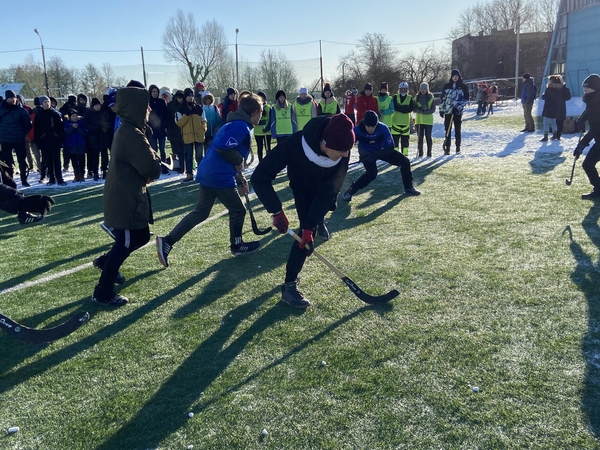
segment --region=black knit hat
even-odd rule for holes
[[[136,87],[144,89],[146,89],[144,85],[144,84],[137,80],[133,80],[133,79],[128,82],[127,87]]]
[[[597,74],[590,74],[583,82],[583,87],[591,89],[595,91],[599,91],[600,89],[600,76]]]
[[[8,99],[16,97],[15,92],[9,89],[5,91],[5,99],[9,100]]]
[[[236,93],[235,89],[231,87],[228,87],[226,91],[226,95],[228,96]]]
[[[530,74],[528,73],[524,73],[526,74],[523,74],[522,78],[527,80],[531,78]]]
[[[383,89],[388,90],[388,82],[382,82],[380,85],[380,86],[379,90],[381,91]]]
[[[366,83],[364,87],[364,90],[373,90],[373,85],[370,83]]]
[[[460,78],[462,78],[460,71],[457,69],[453,69],[451,72],[451,76],[452,78],[455,74],[456,75]]]
[[[194,96],[194,93],[192,89],[190,88],[186,88],[183,92],[184,99],[185,98],[189,96]]]
[[[379,121],[379,120],[378,116],[376,112],[372,110],[367,110],[365,113],[363,120],[364,125],[372,127],[377,125]]]
[[[267,100],[266,95],[263,91],[259,91],[258,90],[257,95],[260,97],[266,102]]]
[[[283,90],[279,90],[279,92],[278,90],[275,96],[275,101],[277,101],[282,94],[287,100],[287,98],[285,92]]]
[[[93,99],[92,97],[91,106],[94,107],[96,105],[101,105],[101,103],[99,99],[94,97]]]

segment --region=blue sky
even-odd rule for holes
[[[106,0],[98,2],[55,2],[30,0],[2,2],[3,18],[0,35],[0,68],[8,68],[11,64],[21,62],[30,54],[41,63],[40,40],[32,29],[38,28],[46,50],[46,60],[55,55],[60,56],[68,66],[80,68],[90,62],[98,66],[107,61],[114,66],[141,65],[140,47],[144,47],[145,65],[166,64],[161,48],[161,36],[169,18],[180,8],[185,12],[192,11],[198,25],[215,18],[223,26],[234,51],[235,29],[239,27],[238,52],[240,61],[258,62],[261,49],[281,50],[291,61],[319,58],[319,42],[313,42],[302,45],[281,45],[323,40],[322,45],[325,80],[334,74],[341,55],[347,54],[365,33],[384,33],[401,54],[422,49],[432,40],[436,48],[447,47],[446,36],[461,11],[475,4],[476,0],[460,1],[453,5],[441,0],[429,0],[425,9],[417,2],[401,2],[389,0],[380,0],[376,2],[332,0],[328,2],[305,0],[300,2],[263,0],[256,2],[226,0],[206,2],[182,0],[167,1],[163,0],[129,1]],[[150,73],[148,82],[160,84],[173,83],[172,79]],[[105,50],[134,50],[131,52],[98,52]]]

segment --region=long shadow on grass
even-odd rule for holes
[[[216,273],[220,282],[210,284],[211,289],[204,289],[201,295],[189,306],[174,314],[175,318],[184,316],[205,306],[219,299],[233,287],[251,277],[251,266],[257,265],[248,258],[241,260],[226,259],[219,262],[179,284],[175,287],[152,300],[138,307],[115,322],[99,330],[93,334],[54,353],[49,354],[26,365],[0,379],[0,393],[10,389],[31,377],[38,375],[67,360],[122,331],[152,311],[160,307],[174,297],[188,290],[211,274]],[[90,302],[87,296],[76,302],[83,304],[82,308],[90,312],[91,322],[96,314],[102,314],[104,307]],[[22,362],[26,356],[24,351],[23,356],[17,356],[9,362],[10,366],[2,367],[2,371],[6,371],[10,367],[14,367]],[[160,270],[142,273],[126,282],[130,284],[152,275]]]
[[[577,263],[577,265],[571,275],[572,280],[585,295],[588,303],[588,333],[582,343],[582,352],[586,362],[585,385],[582,394],[582,408],[587,415],[589,423],[589,429],[596,437],[600,436],[600,386],[597,382],[600,378],[600,364],[598,356],[600,352],[600,291],[598,287],[600,283],[600,276],[597,265],[571,236],[570,249]],[[583,228],[590,239],[599,250],[600,248],[600,227],[598,223],[600,216],[600,205],[594,205],[582,221]]]
[[[508,142],[505,147],[501,152],[496,153],[490,156],[503,157],[507,157],[523,148],[525,144],[526,135],[530,133],[521,133],[512,140],[513,141]]]
[[[545,174],[553,170],[558,166],[562,164],[566,161],[566,157],[561,155],[560,153],[550,153],[543,147],[534,153],[534,158],[529,162],[531,169],[532,174],[538,175]],[[564,176],[568,178],[568,173]]]
[[[45,265],[39,267],[25,274],[17,276],[7,280],[0,282],[0,296],[4,290],[14,286],[14,285],[28,281],[35,277],[39,276],[56,268],[56,267],[82,259],[86,259],[85,263],[90,261],[91,257],[96,256],[105,250],[108,250],[110,244],[107,243],[106,245],[100,246],[75,255],[69,255],[62,259],[54,261]]]
[[[233,334],[237,323],[246,320],[267,300],[276,292],[275,288],[257,298],[236,308],[230,314],[237,319],[236,323],[226,324],[199,346],[177,369],[171,377],[162,384],[161,388],[144,406],[131,421],[95,450],[112,450],[116,448],[152,448],[185,425],[188,419],[187,414],[190,410],[199,413],[217,401],[218,397],[207,402],[197,403],[202,393],[217,379],[256,336],[276,323],[285,320],[291,315],[300,312],[280,303],[272,307],[252,324],[246,331],[225,348],[225,345]],[[335,322],[313,337],[305,340],[279,359],[227,389],[220,396],[226,395],[255,379],[268,370],[286,362],[290,358],[337,328],[353,319],[372,307],[363,307]],[[147,425],[155,422],[158,410],[163,418],[160,428]]]

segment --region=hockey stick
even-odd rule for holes
[[[451,116],[445,138],[443,146],[443,149],[446,154],[449,154],[450,148],[450,138],[449,138],[452,128],[453,122],[453,118],[454,114],[451,114]]]
[[[358,287],[358,285],[337,268],[322,255],[317,250],[313,250],[313,254],[320,260],[345,283],[348,287],[359,299],[368,304],[379,304],[388,302],[398,296],[399,292],[395,289],[383,295],[377,296],[371,296]],[[297,242],[302,242],[301,238],[292,230],[288,227],[288,232]]]
[[[90,317],[88,312],[83,312],[74,315],[62,324],[52,328],[46,329],[36,329],[27,327],[19,324],[0,313],[0,328],[2,328],[11,336],[28,343],[37,344],[51,342],[66,336],[72,333],[88,321]]]
[[[271,226],[263,230],[259,229],[256,221],[254,215],[250,206],[250,202],[248,194],[245,194],[246,204],[250,217],[253,231],[256,235],[264,235],[268,233],[272,230]]]
[[[578,155],[576,158],[575,156],[573,163],[570,178],[565,180],[566,185],[569,186],[572,184],[574,173],[576,163],[579,157]],[[580,134],[578,142],[578,146],[583,136],[583,130]]]

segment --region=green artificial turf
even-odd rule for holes
[[[397,288],[401,295],[387,305],[366,306],[315,257],[310,257],[301,275],[300,289],[313,303],[304,313],[279,302],[291,238],[274,232],[261,238],[261,250],[245,258],[231,258],[226,214],[198,226],[173,248],[167,270],[158,263],[154,244],[133,253],[121,269],[128,280],[120,291],[131,303],[118,309],[93,304],[89,299],[99,275],[89,262],[110,247],[111,241],[100,227],[102,187],[55,193],[56,207],[42,224],[21,229],[14,216],[1,215],[0,291],[75,268],[79,270],[0,295],[0,312],[30,327],[50,327],[77,311],[89,311],[92,319],[72,335],[48,345],[27,345],[2,334],[0,340],[0,449],[186,449],[262,448],[311,449],[445,449],[600,448],[600,312],[599,303],[600,205],[580,201],[579,194],[585,190],[582,171],[571,187],[564,186],[571,164],[558,154],[531,156],[517,154],[506,157],[428,159],[412,166],[420,197],[404,197],[398,170],[383,166],[377,179],[348,203],[342,202],[328,220],[332,238],[316,248],[372,296]],[[151,186],[156,221],[153,233],[165,235],[196,202],[196,187],[171,180]],[[276,185],[293,228],[298,225],[289,191],[282,175]],[[256,199],[251,202],[260,228],[270,225],[270,218]],[[348,174],[345,187],[363,173],[360,167]],[[248,219],[244,239],[254,239]],[[20,426],[19,433],[6,434],[9,426]],[[215,205],[213,216],[223,212],[223,205]]]

